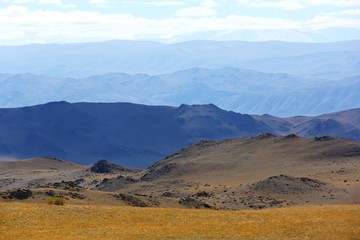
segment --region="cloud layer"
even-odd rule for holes
[[[308,1],[302,0],[289,1],[285,0],[274,1],[248,0],[215,0],[193,1],[191,5],[188,1],[157,1],[137,2],[137,4],[146,4],[155,8],[171,8],[173,12],[165,17],[145,17],[138,13],[128,13],[120,11],[112,12],[103,12],[96,9],[79,9],[76,5],[59,0],[37,0],[36,5],[48,5],[53,8],[35,8],[29,5],[35,2],[31,0],[2,0],[9,5],[0,9],[0,44],[21,44],[35,42],[67,42],[100,41],[112,39],[141,39],[167,41],[173,41],[186,36],[197,35],[202,37],[201,33],[214,32],[218,35],[229,34],[243,30],[272,30],[295,31],[305,34],[332,28],[342,28],[360,30],[360,1],[350,0],[312,0]],[[309,6],[331,6],[342,7],[337,11],[320,11],[305,19],[293,18],[286,15],[272,16],[258,12],[247,14],[239,10],[244,9],[273,8],[284,11],[298,11]],[[88,0],[87,5],[113,7],[116,3],[106,0]],[[228,2],[232,2],[240,9],[235,9],[233,13],[224,14]]]

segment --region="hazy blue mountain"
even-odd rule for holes
[[[292,75],[281,73],[266,73],[236,68],[211,69],[193,68],[169,74],[157,75],[138,74],[132,75],[121,73],[115,73],[93,76],[81,79],[67,78],[53,78],[42,75],[26,74],[8,74],[0,75],[0,107],[18,107],[64,100],[70,102],[129,102],[153,105],[171,105],[213,103],[224,109],[252,114],[269,114],[279,116],[308,115],[317,115],[329,112],[333,112],[360,107],[360,75],[334,81],[328,81],[297,77]]]
[[[116,40],[108,42],[72,44],[35,44],[23,46],[0,46],[0,72],[15,74],[26,72],[54,77],[65,77],[82,78],[94,75],[102,75],[111,72],[125,72],[130,74],[143,73],[155,75],[174,72],[196,67],[209,68],[218,68],[231,67],[250,68],[254,70],[270,72],[279,72],[307,76],[316,76],[334,79],[347,77],[360,74],[359,61],[360,41],[351,41],[328,43],[293,43],[276,41],[256,42],[232,41],[191,41],[167,44],[145,41],[133,41]],[[336,72],[335,76],[328,72]],[[347,68],[342,69],[345,63]]]
[[[154,162],[179,149],[194,143],[202,139],[221,139],[257,135],[264,132],[272,132],[271,128],[250,116],[222,110],[214,105],[182,105],[178,107],[154,106],[149,106],[126,103],[78,103],[72,104],[65,102],[53,102],[47,104],[20,108],[0,109],[0,157],[28,158],[38,156],[49,156],[68,160],[83,164],[90,164],[99,159],[106,159],[113,162],[129,166],[146,168]]]

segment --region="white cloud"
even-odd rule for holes
[[[307,1],[303,0],[303,2],[309,5],[316,6],[323,6],[327,5],[329,6],[346,7],[353,7],[360,6],[360,1],[358,0],[309,0]]]
[[[41,4],[45,4],[49,5],[60,6],[62,5],[62,1],[60,0],[39,0],[38,3]]]
[[[90,0],[89,3],[92,4],[107,4],[110,3],[106,0]]]
[[[203,7],[190,7],[188,8],[179,9],[175,15],[181,17],[200,17],[213,16],[217,15],[217,12],[215,10]]]
[[[360,19],[338,16],[322,15],[318,15],[314,18],[306,21],[292,20],[281,18],[257,17],[234,15],[223,17],[218,16],[213,9],[201,7],[198,7],[192,10],[186,9],[178,13],[178,17],[173,17],[165,19],[152,19],[136,17],[130,14],[109,14],[86,11],[75,11],[73,10],[65,12],[57,11],[39,10],[33,11],[26,7],[22,6],[10,6],[0,10],[0,44],[9,40],[15,40],[12,42],[69,42],[100,41],[112,39],[172,39],[178,36],[190,35],[197,32],[216,31],[221,31],[230,33],[240,30],[291,30],[303,32],[312,31],[334,27],[360,28]],[[352,13],[359,12],[354,10]]]
[[[306,22],[307,27],[312,30],[318,30],[330,28],[334,27],[338,27],[355,28],[360,29],[360,19],[348,18],[341,18],[328,15],[317,15],[312,19]]]
[[[346,10],[339,12],[339,15],[345,15],[356,16],[360,16],[360,9],[350,9]]]
[[[268,1],[264,2],[253,2],[248,4],[248,6],[253,7],[263,7],[278,8],[286,10],[292,10],[301,9],[305,7],[304,5],[299,2],[295,1],[285,1],[273,2]]]
[[[71,8],[77,8],[77,6],[73,4],[65,4],[60,7],[65,8],[73,9]]]
[[[205,0],[200,3],[200,6],[196,7],[191,7],[180,9],[176,12],[175,16],[182,17],[204,17],[213,16],[217,15],[217,12],[211,8],[218,6],[217,5],[217,3],[213,0]]]
[[[16,4],[20,4],[33,2],[33,0],[13,0],[13,3]]]
[[[213,0],[205,0],[199,5],[203,6],[201,7],[210,8],[218,6],[218,4]]]
[[[355,7],[360,6],[360,1],[358,0],[279,0],[275,1],[255,0],[237,0],[237,1],[240,5],[244,5],[250,7],[260,7],[279,8],[285,10],[293,10],[300,9],[304,8],[308,6],[324,6],[347,7]]]
[[[336,16],[360,16],[360,9],[349,9],[345,10],[336,12],[331,12],[323,14],[321,15]]]
[[[183,5],[186,3],[182,1],[154,1],[147,3],[151,5],[162,6],[168,6]]]

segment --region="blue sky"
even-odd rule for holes
[[[115,39],[152,40],[171,43],[180,41],[205,39],[214,40],[234,40],[257,41],[273,40],[307,42],[324,42],[360,39],[360,0],[194,0],[169,0],[165,1],[139,0],[130,1],[94,0],[79,1],[57,0],[0,0],[0,45],[18,45],[34,43],[58,43],[103,41]]]

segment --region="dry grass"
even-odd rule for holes
[[[58,206],[41,204],[0,203],[0,239],[327,239],[359,239],[360,233],[360,206],[330,206],[298,207],[252,211],[224,211],[202,210],[172,209],[120,207],[100,206],[78,206],[72,205]]]
[[[65,204],[65,200],[64,197],[50,197],[46,199],[47,204],[52,205],[63,205]]]

